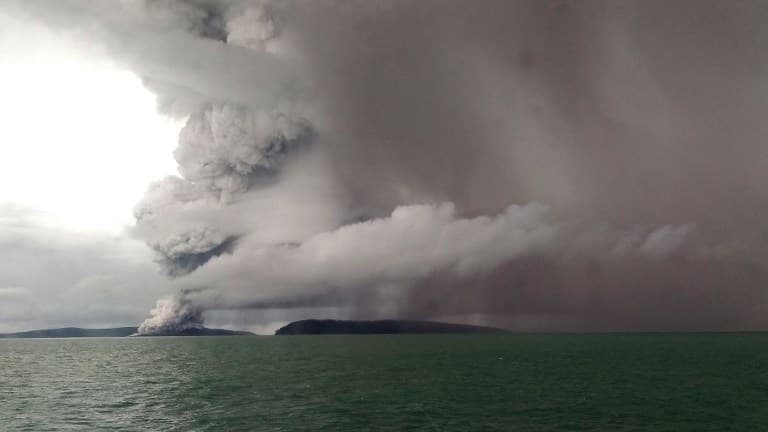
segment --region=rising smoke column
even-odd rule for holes
[[[311,144],[313,133],[309,122],[302,118],[292,118],[282,113],[257,113],[242,107],[220,105],[208,107],[192,114],[180,134],[179,143],[174,155],[179,164],[180,177],[169,177],[152,186],[147,197],[136,209],[137,231],[158,254],[158,262],[162,264],[167,274],[174,276],[186,274],[218,255],[231,251],[239,234],[229,228],[207,225],[181,226],[179,232],[169,236],[167,230],[179,222],[174,208],[183,213],[185,208],[205,202],[204,206],[228,206],[240,195],[268,181],[278,171],[283,160],[300,147]],[[166,224],[163,218],[173,217],[173,221]]]
[[[310,121],[300,115],[276,106],[200,100],[200,95],[195,95],[200,108],[190,113],[186,124],[180,133],[178,146],[174,153],[181,177],[170,177],[152,186],[147,198],[136,208],[137,232],[157,254],[157,261],[169,277],[177,277],[190,273],[210,260],[224,253],[233,253],[237,246],[237,238],[243,234],[226,225],[222,226],[209,221],[195,221],[191,224],[177,224],[184,219],[186,206],[225,207],[236,201],[239,196],[252,189],[266,186],[279,171],[284,160],[302,147],[310,145],[316,136]],[[220,40],[225,43],[261,53],[268,53],[271,41],[279,35],[280,26],[265,5],[254,3],[228,18],[203,7],[202,19],[191,30],[203,38]],[[139,333],[161,333],[202,325],[202,312],[188,301],[183,293],[159,301],[150,318],[140,326]],[[291,99],[278,100],[276,105],[290,106]],[[169,11],[177,3],[170,3]]]
[[[138,333],[144,335],[173,335],[191,329],[198,329],[203,327],[203,311],[194,305],[181,294],[176,296],[158,300],[155,307],[149,312],[152,316],[144,321],[138,328]]]

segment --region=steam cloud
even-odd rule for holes
[[[147,319],[138,327],[138,334],[169,335],[174,335],[186,330],[203,328],[203,314],[202,310],[193,305],[181,295],[175,297],[165,298],[158,300],[155,308],[151,310],[152,317]]]
[[[202,325],[203,312],[218,309],[280,310],[284,317],[297,317],[314,307],[335,308],[341,316],[481,317],[484,323],[526,329],[741,329],[766,327],[766,246],[764,241],[768,158],[763,140],[768,131],[760,116],[768,106],[765,78],[768,5],[762,2],[681,1],[477,1],[428,0],[280,2],[198,0],[148,0],[106,5],[85,0],[11,2],[9,9],[97,41],[98,49],[143,77],[147,87],[157,94],[160,112],[187,120],[174,153],[181,175],[157,181],[136,208],[136,234],[154,250],[165,273],[177,279],[180,295],[160,302],[140,331],[151,333]]]

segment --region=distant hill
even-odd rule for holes
[[[69,338],[92,337],[125,337],[133,335],[137,333],[137,327],[125,327],[98,329],[88,329],[73,327],[67,327],[69,328],[45,329],[13,333],[0,334],[0,338]],[[153,335],[151,336],[221,336],[244,335],[253,335],[253,333],[242,331],[227,330],[221,329],[197,328],[195,329],[189,329],[179,332],[171,334]]]
[[[498,328],[425,321],[393,320],[363,321],[339,320],[324,320],[310,319],[293,322],[277,330],[274,335],[307,335],[330,334],[394,334],[463,333],[502,333],[506,331]]]
[[[79,337],[121,337],[128,336],[137,332],[137,327],[125,327],[98,329],[88,329],[71,327],[66,328],[50,329],[44,329],[13,333],[0,334],[0,338],[56,338]]]

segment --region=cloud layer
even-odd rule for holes
[[[107,7],[83,0],[10,2],[8,11],[91,40],[95,49],[138,74],[158,97],[161,112],[187,121],[174,154],[181,174],[158,182],[137,206],[135,235],[148,243],[184,295],[177,298],[202,309],[267,309],[285,319],[313,314],[313,308],[335,308],[340,316],[481,317],[491,324],[538,329],[716,329],[761,328],[768,325],[763,309],[767,251],[764,242],[768,156],[760,113],[767,108],[765,19],[768,9],[762,2],[676,1],[611,2],[595,1],[330,1],[247,2],[146,0]]]

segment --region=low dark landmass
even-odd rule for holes
[[[425,321],[393,320],[363,321],[339,320],[324,320],[310,319],[293,322],[277,330],[274,335],[306,335],[329,334],[402,334],[459,333],[502,333],[507,331],[498,328]]]
[[[13,333],[0,334],[0,338],[69,338],[92,337],[125,337],[135,335],[138,331],[137,327],[125,327],[98,329],[88,329],[72,327],[67,328],[51,329],[45,329]],[[253,335],[252,332],[204,328],[195,328],[173,333],[150,335],[147,336],[221,336],[244,335]]]

